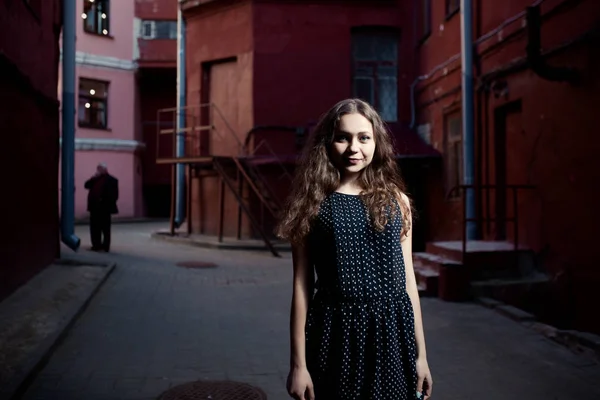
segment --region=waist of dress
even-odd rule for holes
[[[394,302],[404,300],[408,297],[408,292],[404,289],[390,293],[378,294],[352,295],[320,289],[314,294],[314,300],[330,304],[349,304],[362,305]]]

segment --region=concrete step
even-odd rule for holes
[[[418,260],[414,260],[413,265],[414,270],[417,283],[421,295],[427,297],[438,297],[438,285],[439,273],[436,271],[423,264]]]
[[[454,265],[463,264],[469,272],[471,280],[507,279],[519,277],[531,271],[534,265],[533,254],[530,249],[522,248],[515,249],[512,243],[497,241],[467,241],[466,254],[462,255],[462,241],[447,241],[445,242],[431,242],[426,244],[426,253],[431,255],[425,262],[435,262],[435,257],[454,261]]]
[[[441,266],[460,266],[461,264],[460,262],[438,255],[425,252],[417,252],[413,254],[414,259],[419,261],[423,266],[427,267],[432,270],[439,272]]]

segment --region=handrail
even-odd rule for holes
[[[213,103],[210,103],[210,107],[217,112],[217,113],[221,118],[225,125],[229,130],[232,136],[236,139],[237,143],[238,143],[239,149],[242,155],[246,155],[245,154],[247,150],[246,147],[239,138],[236,133],[230,125],[219,108]],[[213,125],[214,128],[214,122],[212,125]]]
[[[201,103],[178,108],[176,107],[165,108],[157,110],[157,159],[161,158],[159,152],[159,140],[160,135],[171,134],[175,137],[182,136],[189,137],[200,131],[212,131],[222,139],[226,136],[215,129],[214,113],[219,116],[226,129],[226,135],[231,135],[235,141],[238,147],[238,155],[245,155],[247,151],[246,147],[224,116],[221,110],[213,103]],[[194,121],[191,126],[188,126],[177,129],[175,122],[177,117],[182,114],[185,116],[186,122],[191,117]],[[170,114],[169,119],[173,120],[172,129],[161,129],[161,115]],[[207,120],[202,120],[204,109],[208,109]],[[174,154],[172,158],[177,158]],[[200,123],[196,124],[197,119]]]
[[[244,168],[237,157],[231,157],[237,168],[241,173],[244,178],[257,196],[260,200],[267,208],[272,215],[272,216],[277,217],[276,211],[272,209],[268,202],[262,195],[252,180],[248,175]]]
[[[513,227],[514,249],[516,254],[519,245],[518,236],[519,219],[518,206],[518,196],[519,190],[528,190],[535,189],[535,185],[521,184],[508,184],[504,185],[488,184],[482,185],[473,184],[469,185],[458,185],[451,188],[447,194],[447,198],[460,191],[461,193],[463,210],[462,227],[462,250],[463,262],[466,252],[466,247],[467,239],[466,237],[467,223],[470,222],[484,221],[489,222],[498,222],[499,218],[486,217],[476,218],[467,218],[466,196],[465,191],[469,189],[478,190],[480,193],[486,190],[486,195],[489,195],[490,189],[497,190],[498,188],[512,191],[513,207],[513,217],[504,216],[501,222],[513,222]]]
[[[241,208],[245,212],[254,228],[259,232],[265,243],[271,252],[275,257],[281,257],[270,241],[258,222],[254,217],[239,194],[236,190],[234,185],[229,178],[220,162],[220,157],[214,157],[213,164],[215,169],[220,176],[224,184],[227,185],[236,198]]]
[[[253,150],[251,155],[254,155],[257,149],[264,145],[267,149],[271,155],[273,155],[277,160],[277,155],[269,144],[266,140],[262,139],[259,143]],[[283,171],[283,175],[287,177],[290,182],[294,179],[291,175],[279,160],[278,160],[277,164],[280,166]]]

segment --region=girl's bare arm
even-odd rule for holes
[[[401,242],[405,265],[406,285],[406,289],[412,302],[414,315],[415,329],[415,335],[417,346],[418,358],[422,359],[426,359],[426,349],[419,294],[413,265],[412,246],[412,227],[408,231],[405,237],[403,237]],[[409,200],[406,195],[402,194],[401,196],[403,201],[407,204]]]
[[[311,299],[314,280],[314,272],[309,264],[307,248],[305,244],[292,245],[293,267],[294,271],[293,278],[293,290],[290,319],[290,333],[291,353],[290,362],[292,368],[306,368],[305,345],[305,327],[309,300]]]

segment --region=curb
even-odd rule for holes
[[[0,395],[0,399],[15,400],[20,399],[29,387],[37,375],[45,366],[54,352],[62,342],[70,329],[87,308],[91,301],[99,290],[107,280],[116,267],[116,263],[112,262],[107,264],[102,264],[106,271],[86,299],[69,314],[62,325],[57,327],[56,331],[44,339],[43,341],[24,364],[23,373],[12,380],[8,385],[10,387],[3,387]]]
[[[113,217],[111,221],[112,224],[120,224],[143,223],[155,223],[157,222],[168,223],[169,219],[162,218],[130,217],[125,217],[121,218],[117,217]],[[80,218],[75,220],[74,225],[89,225],[89,218]]]
[[[557,343],[562,345],[577,353],[586,353],[600,361],[600,336],[591,333],[572,330],[565,330],[537,321],[535,316],[522,310],[490,298],[481,297],[476,299],[476,302],[485,307],[491,309],[504,316],[509,318]]]
[[[202,241],[178,235],[172,236],[168,233],[158,232],[154,232],[150,234],[152,239],[198,247],[204,248],[224,250],[260,251],[270,251],[265,245],[238,244],[230,243],[217,243],[209,241]],[[274,245],[277,251],[282,252],[291,252],[291,246],[287,245]]]

